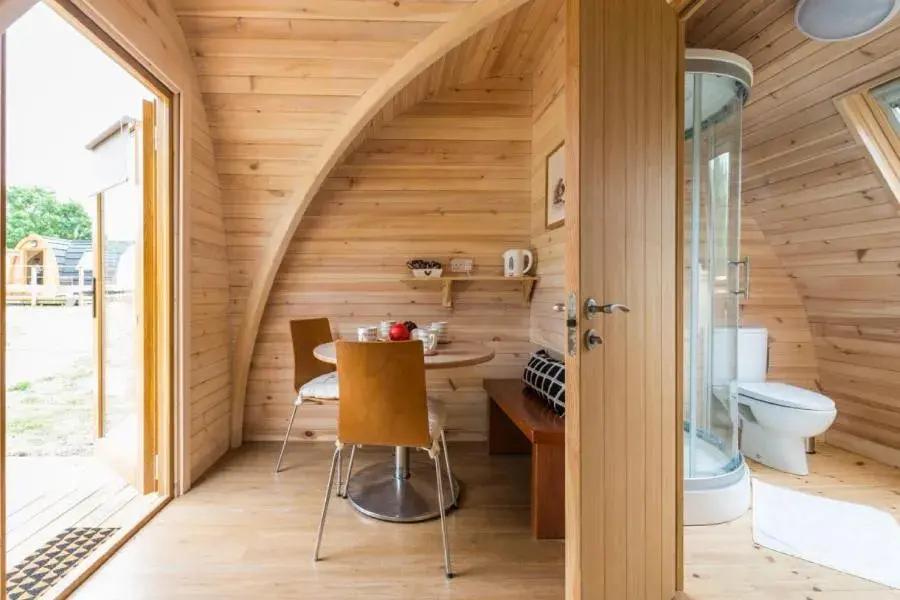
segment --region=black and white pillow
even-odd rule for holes
[[[538,394],[556,414],[563,416],[565,412],[565,363],[550,356],[546,350],[540,350],[532,354],[523,374],[523,381],[526,386]]]

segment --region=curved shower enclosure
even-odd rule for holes
[[[752,81],[752,68],[746,60],[730,53],[710,50],[688,50],[686,55],[685,100],[684,288],[684,521],[686,525],[721,523],[737,518],[750,507],[750,474],[738,448],[737,341],[740,300],[748,293],[749,263],[740,256],[741,115]]]

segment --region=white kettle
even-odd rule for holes
[[[530,250],[524,249],[510,249],[503,254],[504,266],[504,275],[508,277],[517,277],[525,275],[531,270],[534,265],[534,259],[533,254]]]

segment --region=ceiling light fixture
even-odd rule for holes
[[[795,12],[795,25],[806,36],[816,40],[829,42],[846,40],[866,35],[890,21],[900,9],[900,0],[799,0]]]

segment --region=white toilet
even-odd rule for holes
[[[834,402],[824,395],[784,383],[767,381],[768,353],[768,331],[762,328],[741,328],[738,333],[738,397],[741,431],[740,450],[744,456],[773,468],[798,475],[809,474],[805,443],[806,438],[817,436],[825,432],[833,422],[837,413]]]

